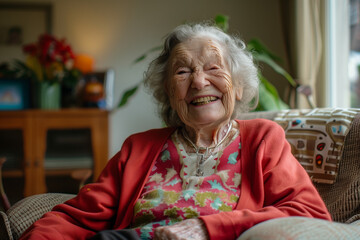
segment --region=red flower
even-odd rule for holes
[[[60,62],[64,64],[69,60],[75,58],[74,54],[70,46],[66,43],[65,39],[59,40],[52,36],[47,34],[44,34],[39,37],[38,43],[25,45],[23,49],[24,53],[30,54],[37,57],[39,59],[40,63],[46,66],[54,62]]]
[[[25,45],[23,48],[23,52],[37,58],[34,60],[40,63],[42,70],[42,74],[38,74],[38,77],[40,80],[42,75],[49,79],[62,78],[65,70],[69,70],[73,66],[69,60],[74,60],[75,58],[74,54],[69,44],[67,44],[65,39],[58,40],[53,36],[48,34],[44,34],[39,36],[38,42],[36,43]]]

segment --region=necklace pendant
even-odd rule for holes
[[[204,170],[203,172],[204,167],[204,163],[208,158],[214,154],[214,151],[218,151],[218,147],[227,139],[232,128],[232,122],[230,121],[229,125],[228,123],[228,128],[225,134],[220,141],[217,142],[215,146],[211,147],[197,147],[191,140],[188,136],[186,131],[185,128],[182,128],[182,132],[183,136],[190,144],[194,149],[197,156],[197,167],[195,175],[198,176],[203,176],[204,174]]]
[[[198,168],[196,175],[198,177],[200,177],[204,175],[203,171],[202,171],[199,169]]]
[[[197,176],[199,177],[204,175],[203,168],[204,158],[204,154],[199,154],[198,157],[198,161],[197,166],[198,164],[197,168],[196,175]]]

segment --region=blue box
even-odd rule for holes
[[[30,91],[29,80],[21,79],[0,79],[0,110],[20,110],[29,108],[30,104]]]

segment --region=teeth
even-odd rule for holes
[[[207,104],[218,99],[217,97],[211,96],[207,96],[205,97],[201,97],[196,99],[191,102],[194,105],[202,105]]]

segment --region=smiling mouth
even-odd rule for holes
[[[196,99],[191,102],[192,105],[197,106],[204,105],[215,101],[219,99],[218,97],[212,96],[207,96],[205,97],[201,97]]]

